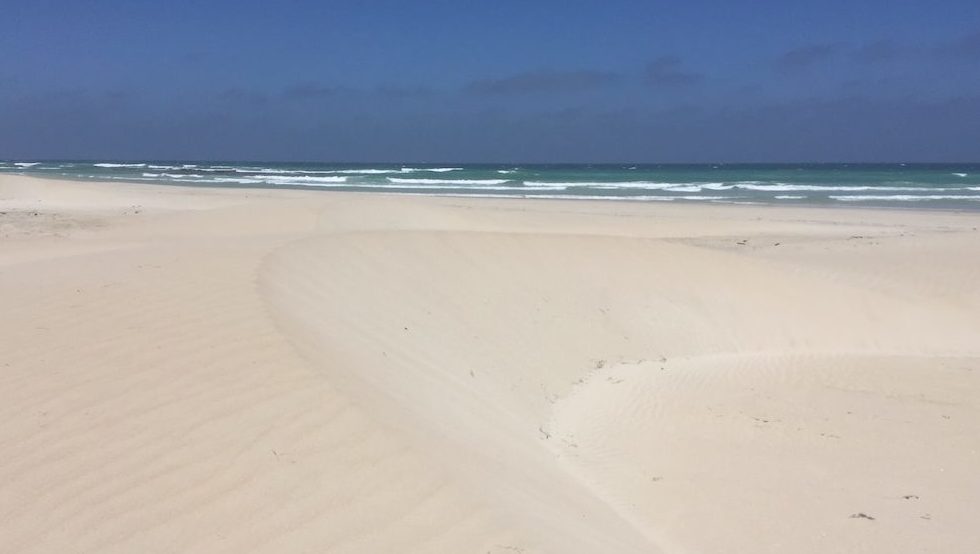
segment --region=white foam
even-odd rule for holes
[[[14,165],[24,168],[38,166],[36,165],[40,165],[40,162],[14,162]]]
[[[605,190],[635,189],[648,190],[662,190],[666,192],[700,192],[704,190],[721,191],[734,189],[735,185],[718,182],[696,183],[657,182],[643,181],[607,182],[548,182],[526,181],[524,184],[543,187],[548,186],[567,188],[578,187]]]
[[[236,168],[233,172],[240,173],[269,174],[278,175],[330,175],[337,172],[332,171],[319,171],[297,170],[286,170],[270,168],[254,169],[244,169]]]
[[[422,168],[402,167],[400,171],[403,172],[435,172],[442,173],[444,172],[461,171],[465,168],[453,167],[427,168]]]
[[[174,179],[176,180],[199,183],[209,183],[213,182],[220,183],[229,183],[250,184],[254,185],[257,184],[261,184],[264,182],[253,179],[244,178],[218,177],[220,178],[210,178],[205,181],[198,180],[178,179]]]
[[[173,179],[184,179],[188,178],[201,179],[214,180],[209,176],[203,175],[201,174],[185,173],[176,174],[172,173],[150,173],[144,172],[141,176],[148,177],[161,177]]]
[[[963,178],[968,176],[968,174],[966,173],[953,173],[953,175]]]
[[[865,191],[893,191],[900,192],[904,191],[913,192],[945,191],[952,190],[960,190],[955,188],[920,187],[900,186],[845,185],[796,185],[781,183],[773,184],[737,184],[736,187],[741,189],[748,190],[776,192],[809,191],[840,192]]]
[[[784,200],[790,200],[803,199],[807,198],[806,196],[802,195],[775,195],[774,197],[775,199]]]
[[[690,187],[693,185],[686,183],[652,182],[635,181],[619,182],[554,182],[524,181],[527,186],[566,188],[575,187],[601,189],[605,190],[626,189],[635,189],[664,190],[679,187]],[[699,192],[700,188],[696,189],[692,188],[688,192]],[[678,188],[677,190],[685,191]]]
[[[579,187],[605,190],[628,189],[661,190],[671,192],[700,192],[704,190],[719,191],[725,191],[737,188],[750,188],[750,186],[719,182],[693,183],[660,182],[640,181],[610,182],[547,182],[525,181],[527,185],[544,186]],[[827,190],[842,190],[836,188]],[[760,188],[757,190],[768,190]],[[775,188],[773,190],[783,190]]]
[[[540,195],[521,195],[525,198],[565,199],[600,200],[637,201],[662,201],[666,202],[678,200],[699,201],[717,201],[734,200],[734,197],[718,196],[676,196],[654,195],[618,196],[592,195],[568,194],[569,195],[547,194]]]
[[[495,186],[483,184],[476,184],[472,181],[461,180],[457,181],[447,180],[399,179],[400,183],[349,183],[346,177],[336,176],[314,177],[301,176],[259,175],[237,177],[213,177],[195,174],[143,173],[145,179],[133,178],[140,180],[156,180],[162,177],[170,181],[204,184],[211,183],[232,183],[258,185],[266,184],[331,188],[384,189],[411,189],[436,193],[447,187],[430,184],[430,181],[437,181],[441,184],[458,182],[463,184],[451,188],[486,191],[490,190],[505,191],[540,190],[563,190],[552,187],[541,188],[516,185],[504,186]],[[491,180],[495,183],[504,184],[507,180]],[[426,181],[423,183],[416,183],[412,181]]]
[[[552,182],[530,181],[524,181],[524,185],[545,188],[550,187],[557,188],[584,187],[597,188],[601,186],[609,184],[610,183],[586,182]]]
[[[369,175],[394,174],[400,174],[422,172],[432,172],[441,173],[455,171],[461,171],[465,168],[423,168],[404,167],[397,169],[379,169],[375,168],[353,169],[341,169],[317,171],[296,171],[296,173],[313,173],[336,174]],[[288,170],[284,172],[290,173]]]
[[[940,200],[957,200],[980,201],[980,196],[974,195],[871,195],[848,195],[846,196],[829,196],[832,200],[847,201],[917,201]]]
[[[738,199],[736,197],[720,196],[682,196],[678,197],[672,197],[684,200],[700,201],[703,200],[711,201],[732,200]]]
[[[298,185],[315,184],[329,184],[346,183],[348,177],[338,176],[322,176],[318,177],[306,176],[291,176],[269,175],[257,176],[252,177],[252,182],[260,183],[265,182],[269,182],[277,184],[294,184]]]
[[[396,170],[390,169],[347,169],[343,170],[333,170],[328,173],[345,174],[365,175],[386,174],[395,174],[407,172],[401,169]]]
[[[517,192],[533,190],[546,190],[550,191],[563,190],[551,188],[544,189],[529,187],[499,186],[455,186],[449,187],[432,185],[416,184],[368,183],[282,183],[284,184],[328,188],[365,189],[415,190],[424,191],[439,195],[445,195],[444,191],[448,189],[459,190]],[[509,196],[516,196],[513,194],[493,194],[494,197]],[[248,181],[252,183],[261,181]]]
[[[234,183],[255,185],[270,184],[275,185],[320,186],[344,184],[347,178],[336,176],[322,177],[263,175],[258,175],[238,177],[214,177],[195,174],[163,174],[175,181],[193,182],[201,184],[214,183]],[[198,179],[188,179],[189,177]]]
[[[124,163],[97,163],[93,164],[95,167],[110,168],[142,168],[147,166],[143,163],[132,163],[128,164]]]
[[[197,170],[208,172],[231,172],[245,174],[297,175],[328,175],[347,174],[358,175],[389,174],[391,173],[398,174],[403,172],[400,170],[388,170],[374,169],[352,170],[295,170],[276,168],[255,167],[247,166],[240,167],[224,166],[213,166],[205,168],[200,168]]]
[[[499,198],[550,199],[620,201],[658,201],[667,202],[679,200],[700,201],[709,201],[713,202],[722,201],[735,201],[736,197],[718,196],[675,196],[653,195],[621,196],[590,195],[572,194],[509,194],[505,195],[495,194],[463,193],[450,193],[442,196],[470,197]]]
[[[461,179],[457,180],[447,179],[427,179],[399,178],[389,177],[387,180],[393,183],[406,184],[441,185],[468,185],[472,186],[481,185],[500,185],[509,182],[507,179],[477,179],[469,180]]]

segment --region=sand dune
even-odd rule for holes
[[[679,552],[977,552],[972,510],[980,496],[980,271],[980,214],[434,198],[55,182],[0,176],[0,341],[0,550],[7,552]]]

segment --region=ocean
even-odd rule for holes
[[[64,179],[223,187],[296,188],[344,191],[452,196],[550,198],[636,201],[891,206],[967,209],[980,209],[980,164],[605,164],[587,165],[555,164],[371,164],[218,162],[178,162],[0,161],[0,172]]]

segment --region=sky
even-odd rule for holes
[[[607,0],[400,0],[321,1],[177,0],[0,0],[0,159],[221,160],[371,162],[955,162],[980,161],[980,0],[673,1]]]

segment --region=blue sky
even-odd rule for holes
[[[280,1],[0,1],[0,158],[199,159],[258,160],[527,162],[980,161],[980,1],[675,2],[635,1]]]

